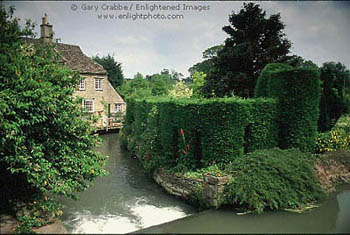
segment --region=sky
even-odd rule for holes
[[[228,36],[221,28],[228,24],[229,15],[233,12],[237,13],[243,7],[243,2],[237,1],[168,1],[164,2],[136,1],[110,1],[106,2],[98,1],[4,1],[4,7],[15,6],[15,16],[21,19],[20,24],[24,25],[25,19],[30,19],[37,24],[35,31],[40,36],[41,17],[46,13],[50,24],[53,25],[54,37],[61,39],[62,43],[79,45],[84,53],[89,56],[103,56],[110,54],[114,56],[115,60],[121,63],[125,77],[131,78],[138,72],[144,75],[158,73],[164,68],[182,73],[185,77],[189,75],[188,68],[202,60],[202,53],[205,49],[223,43]],[[281,21],[286,25],[284,30],[288,39],[292,42],[291,53],[296,54],[321,66],[325,62],[329,61],[342,62],[349,70],[350,66],[350,2],[328,1],[262,1],[257,3],[266,11],[268,17],[272,14],[281,13]],[[162,20],[161,17],[170,17]]]

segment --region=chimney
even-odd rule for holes
[[[41,31],[41,37],[39,37],[45,41],[43,42],[52,42],[53,36],[53,34],[52,25],[50,25],[47,18],[47,14],[45,13],[44,17],[42,17],[42,24],[40,25]]]

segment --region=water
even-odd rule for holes
[[[350,233],[350,184],[339,188],[338,192],[333,194],[318,207],[304,213],[300,214],[282,211],[274,212],[266,212],[262,214],[251,214],[240,216],[237,215],[230,210],[214,210],[206,211],[175,221],[140,231],[139,233],[213,233],[303,233]]]
[[[111,175],[97,179],[92,187],[86,191],[78,194],[79,200],[75,201],[71,199],[63,198],[59,199],[65,206],[64,213],[62,220],[69,233],[127,233],[184,217],[194,213],[194,208],[167,194],[152,180],[150,176],[145,174],[137,160],[131,157],[127,152],[120,149],[119,144],[118,134],[101,135],[104,145],[97,150],[110,157],[106,167]]]
[[[277,212],[268,212],[258,215],[254,214],[238,216],[231,210],[211,210],[200,213],[195,213],[195,209],[163,191],[150,177],[144,173],[137,160],[132,158],[128,153],[120,149],[117,133],[102,136],[103,146],[97,150],[110,157],[107,167],[111,175],[97,179],[94,186],[79,195],[80,199],[76,201],[65,198],[59,199],[66,206],[62,220],[69,233],[125,233],[137,231],[141,233],[350,233],[350,185],[340,187],[338,192],[333,194],[318,207],[303,214],[299,214],[281,211]]]

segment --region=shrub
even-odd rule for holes
[[[226,167],[225,172],[232,175],[233,177],[225,188],[225,202],[230,205],[234,205],[241,210],[261,212],[267,209],[276,210],[286,208],[297,208],[325,197],[325,194],[321,188],[313,170],[314,158],[310,154],[301,152],[296,149],[282,150],[276,148],[269,150],[259,150],[249,154],[237,158],[230,164]]]
[[[317,145],[317,152],[320,153],[329,152],[333,152],[339,150],[350,150],[350,116],[346,116],[344,114],[341,118],[340,117],[334,127],[330,131],[322,133],[319,133],[316,143]]]
[[[31,201],[26,203],[26,206],[22,208],[18,213],[17,219],[22,223],[16,228],[16,233],[32,233],[32,227],[40,227],[46,224],[54,221],[55,217],[58,217],[62,215],[61,205],[55,200],[39,194],[33,197]]]

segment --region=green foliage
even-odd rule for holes
[[[207,167],[197,169],[193,171],[188,171],[184,172],[184,176],[189,178],[196,179],[204,179],[204,175],[206,174],[219,177],[225,175],[224,171],[216,164],[214,164]]]
[[[222,50],[223,46],[222,44],[214,46],[208,48],[203,52],[203,56],[202,56],[204,60],[201,62],[195,64],[188,69],[188,70],[190,74],[190,80],[192,81],[194,80],[193,76],[196,72],[199,73],[209,74],[211,68],[214,64],[213,63],[213,58],[217,56],[219,51]]]
[[[262,10],[258,4],[252,3],[244,3],[242,9],[237,13],[233,12],[229,17],[229,25],[222,28],[229,36],[225,41],[223,48],[219,51],[217,56],[213,58],[213,64],[206,79],[207,81],[204,88],[207,96],[211,96],[213,90],[218,97],[232,94],[232,92],[236,95],[244,97],[252,97],[258,77],[263,68],[269,63],[283,61],[288,53],[291,45],[283,31],[284,25],[281,21],[281,17],[279,13],[266,18],[266,12]]]
[[[267,85],[265,88],[267,97],[277,98],[278,104],[277,108],[279,128],[279,147],[283,149],[296,147],[303,151],[315,152],[316,148],[315,143],[317,135],[317,121],[319,116],[320,84],[319,74],[318,70],[311,68],[290,68],[292,69],[287,69],[272,71],[268,72],[268,78]]]
[[[343,95],[344,109],[345,107],[344,112],[344,113],[349,115],[350,113],[350,88],[345,88],[343,91]]]
[[[39,194],[34,197],[29,204],[27,201],[25,208],[21,208],[21,215],[16,218],[20,221],[20,225],[16,229],[16,233],[33,233],[32,227],[40,227],[53,221],[57,217],[61,216],[63,212],[62,212],[61,208],[62,206],[55,200]]]
[[[17,179],[15,184],[2,180],[2,186],[7,190],[13,192],[28,187],[37,192],[73,196],[74,192],[86,190],[94,178],[107,174],[103,168],[107,157],[93,151],[99,140],[98,136],[90,135],[94,130],[90,122],[83,120],[84,113],[81,107],[81,101],[72,95],[80,79],[79,75],[71,71],[60,63],[58,56],[54,51],[54,45],[48,44],[43,44],[35,46],[25,44],[18,37],[21,33],[11,14],[4,14],[5,9],[1,8],[1,21],[2,35],[8,35],[0,38],[1,53],[0,60],[0,155],[1,178]],[[16,194],[8,194],[9,198],[14,198]],[[12,39],[8,40],[10,34]]]
[[[176,83],[170,91],[169,89],[169,97],[178,98],[190,98],[193,94],[193,90],[187,86],[184,82],[180,81]]]
[[[338,120],[335,126],[329,131],[323,133],[319,133],[316,144],[317,144],[317,152],[321,153],[328,152],[332,152],[340,150],[350,150],[350,117],[349,115],[345,116],[345,115],[338,119]]]
[[[95,56],[91,58],[99,64],[103,66],[103,67],[107,72],[107,74],[108,80],[115,89],[122,84],[124,77],[123,72],[121,67],[121,63],[115,61],[114,57],[108,54],[108,55],[103,57]]]
[[[287,69],[291,69],[292,67],[286,64],[282,63],[269,63],[271,64],[267,64],[260,74],[254,91],[254,97],[268,97],[267,89],[267,85],[270,78],[271,80],[271,73],[272,73]]]
[[[341,63],[329,62],[325,62],[320,69],[321,74],[320,78],[322,82],[322,90],[320,106],[320,117],[318,123],[318,129],[322,132],[331,130],[340,116],[350,110],[349,94],[350,86],[350,73],[345,66]]]
[[[318,66],[310,60],[306,60],[300,56],[296,55],[292,55],[290,56],[286,56],[285,59],[285,63],[291,65],[289,66],[296,67],[311,68],[318,69]]]
[[[202,97],[202,87],[204,86],[205,82],[205,78],[207,75],[205,73],[201,72],[194,72],[192,76],[193,81],[191,85],[191,87],[193,90],[194,96],[198,98]]]
[[[258,149],[270,148],[277,146],[276,108],[276,101],[269,99],[256,99],[246,100],[238,98],[212,99],[205,100],[193,99],[150,98],[145,100],[135,100],[132,105],[128,105],[123,133],[126,147],[137,155],[148,169],[153,170],[158,167],[171,167],[179,171],[196,169],[209,166],[216,163],[222,165],[231,161],[238,155]]]
[[[244,211],[255,211],[259,213],[267,209],[274,210],[289,208],[298,208],[323,198],[325,194],[321,188],[313,170],[314,159],[311,154],[303,153],[296,149],[282,150],[276,148],[269,150],[261,150],[236,158],[232,163],[228,165],[225,171],[233,176],[229,183],[225,188],[225,193],[226,203],[234,206]]]
[[[122,84],[117,90],[118,92],[126,101],[132,99],[143,98],[147,97],[152,96],[152,91],[151,86],[149,81],[145,79],[143,75],[139,73],[137,73],[132,80],[124,80]]]
[[[170,89],[172,89],[175,84],[183,75],[174,71],[174,70],[170,73],[168,69],[164,69],[159,73],[144,77],[141,73],[137,73],[132,80],[124,80],[122,84],[118,89],[119,94],[126,100],[135,99],[140,99],[149,97],[154,96],[167,96]]]
[[[151,76],[150,76],[148,80],[150,81],[151,85],[151,92],[153,96],[161,96],[166,95],[168,94],[168,90],[172,88],[172,87],[175,83],[175,80],[170,79],[169,75],[163,74],[155,74]]]

